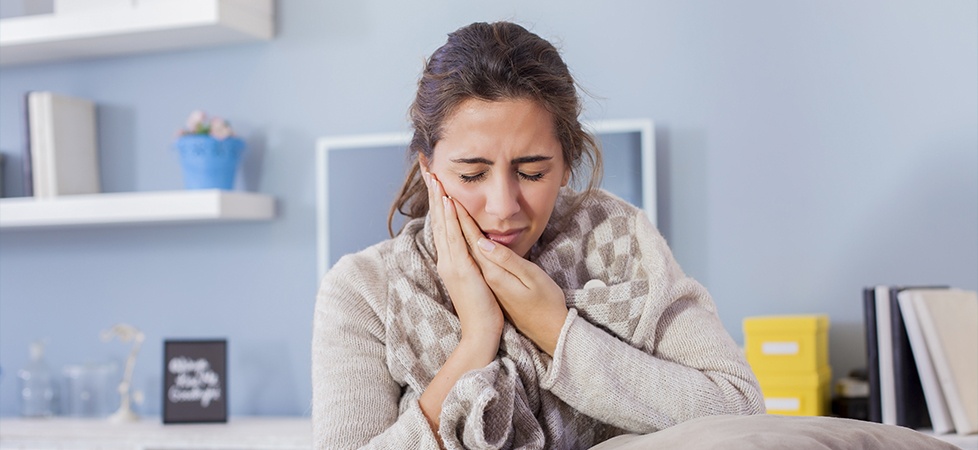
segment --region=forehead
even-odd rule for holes
[[[440,155],[453,157],[478,156],[488,158],[492,156],[522,156],[529,154],[557,157],[562,151],[555,133],[552,115],[535,101],[527,99],[518,99],[494,101],[487,101],[476,99],[467,99],[460,104],[450,116],[442,128],[442,135],[435,147],[435,160]]]

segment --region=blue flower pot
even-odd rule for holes
[[[179,138],[175,144],[175,148],[179,152],[184,178],[185,189],[215,189],[232,190],[241,154],[244,149],[244,143],[240,138],[230,137],[222,140],[216,139],[208,135],[186,135]]]

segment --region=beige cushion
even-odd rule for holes
[[[935,438],[907,428],[849,419],[825,417],[805,417],[770,415],[749,416],[716,416],[694,419],[648,435],[626,435],[617,437],[596,446],[593,450],[632,450],[656,448],[693,450],[722,449],[858,449],[862,450],[879,449],[893,450],[944,449],[957,449],[957,447]]]

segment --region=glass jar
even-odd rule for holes
[[[106,363],[91,363],[67,365],[63,368],[63,414],[72,417],[93,417],[97,418],[106,417],[118,407],[119,400],[118,387],[121,380],[117,364],[113,362]]]

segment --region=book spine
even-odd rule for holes
[[[877,286],[875,291],[876,303],[876,318],[877,330],[880,389],[880,400],[882,424],[896,425],[896,404],[894,383],[893,348],[890,315],[889,286]]]
[[[923,297],[911,291],[905,291],[897,295],[909,339],[920,378],[925,400],[933,427],[933,431],[937,434],[946,434],[954,430],[947,404],[943,395],[922,330],[915,302],[923,301]]]
[[[876,311],[875,292],[875,288],[864,288],[863,293],[863,301],[867,362],[867,376],[869,387],[868,412],[868,419],[873,422],[881,423],[882,419],[881,415],[879,373],[878,343],[877,338]]]
[[[890,311],[890,326],[893,354],[894,395],[896,411],[896,424],[902,426],[915,429],[925,427],[930,427],[931,423],[923,393],[921,381],[907,333],[906,327],[898,298],[899,293],[905,289],[892,287],[889,293]]]
[[[24,96],[24,100],[23,104],[24,110],[25,137],[26,144],[23,155],[22,163],[23,183],[24,196],[34,196],[32,166],[33,142],[31,128],[31,113],[30,99],[31,93],[27,92]]]
[[[50,117],[48,105],[51,98],[43,92],[30,92],[28,101],[30,136],[30,152],[32,172],[33,193],[35,197],[48,197],[47,162],[47,156],[50,150],[49,132],[50,128]]]

